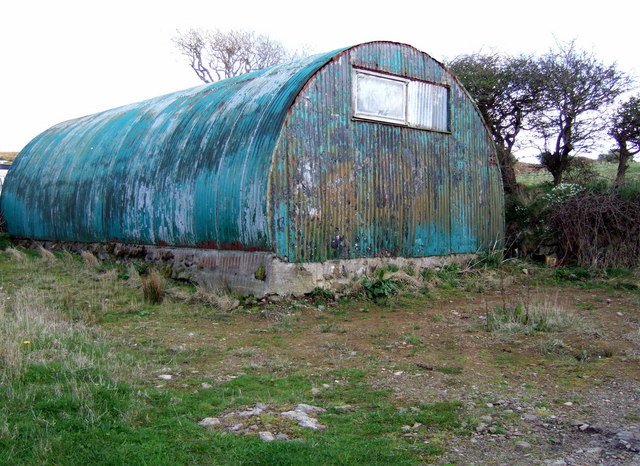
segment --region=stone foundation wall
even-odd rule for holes
[[[76,253],[88,250],[102,260],[150,263],[171,268],[172,278],[187,280],[211,290],[229,291],[241,295],[252,295],[259,298],[272,294],[300,296],[318,287],[337,290],[343,288],[357,276],[370,275],[377,269],[392,264],[401,268],[408,266],[417,271],[427,268],[439,267],[448,263],[468,261],[473,254],[458,254],[417,258],[388,257],[333,260],[320,263],[291,263],[283,261],[270,252],[224,251],[206,249],[162,247],[116,243],[77,243],[22,240],[17,243],[25,247],[36,247],[40,245],[49,250],[65,250]]]

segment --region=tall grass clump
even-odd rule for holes
[[[98,259],[89,251],[81,251],[81,256],[85,265],[90,268],[96,269],[100,267],[100,263]]]
[[[67,368],[78,369],[97,362],[97,356],[93,350],[96,331],[91,330],[80,323],[71,321],[61,310],[45,304],[45,295],[32,288],[21,288],[12,296],[4,294],[0,295],[0,363],[0,379],[4,382],[14,380],[22,376],[30,365],[61,365]]]
[[[574,332],[583,333],[592,331],[590,324],[582,317],[557,305],[550,302],[545,302],[540,304],[528,304],[518,303],[512,306],[506,305],[496,307],[494,311],[487,313],[486,320],[487,330],[495,332],[509,333],[530,334],[542,332]]]
[[[161,304],[164,298],[165,293],[163,279],[156,269],[149,271],[148,275],[142,278],[141,283],[144,301],[150,304]]]
[[[54,254],[40,245],[37,249],[39,253],[41,258],[44,262],[50,263],[54,263],[58,262]]]
[[[9,254],[14,261],[19,262],[23,262],[26,260],[27,256],[22,252],[12,247],[9,247],[4,251]]]

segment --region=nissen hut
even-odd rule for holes
[[[504,220],[502,188],[492,140],[473,102],[456,78],[438,61],[408,45],[373,41],[58,124],[33,139],[15,159],[2,191],[1,207],[10,235],[42,241],[50,247],[82,245],[124,255],[131,254],[171,263],[177,276],[190,277],[211,287],[222,286],[243,294],[300,293],[369,271],[372,267],[390,262],[424,267],[454,255],[476,253],[502,239]]]

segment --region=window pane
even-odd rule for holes
[[[409,112],[408,119],[411,126],[428,129],[432,129],[440,131],[448,131],[448,90],[445,86],[440,86],[418,81],[411,81],[409,85]]]
[[[362,73],[357,73],[356,106],[356,115],[368,116],[397,121],[402,122],[406,122],[406,82]]]

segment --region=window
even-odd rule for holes
[[[447,132],[449,128],[448,101],[448,87],[416,80],[358,69],[354,69],[354,116],[358,118],[399,124],[419,128]]]

